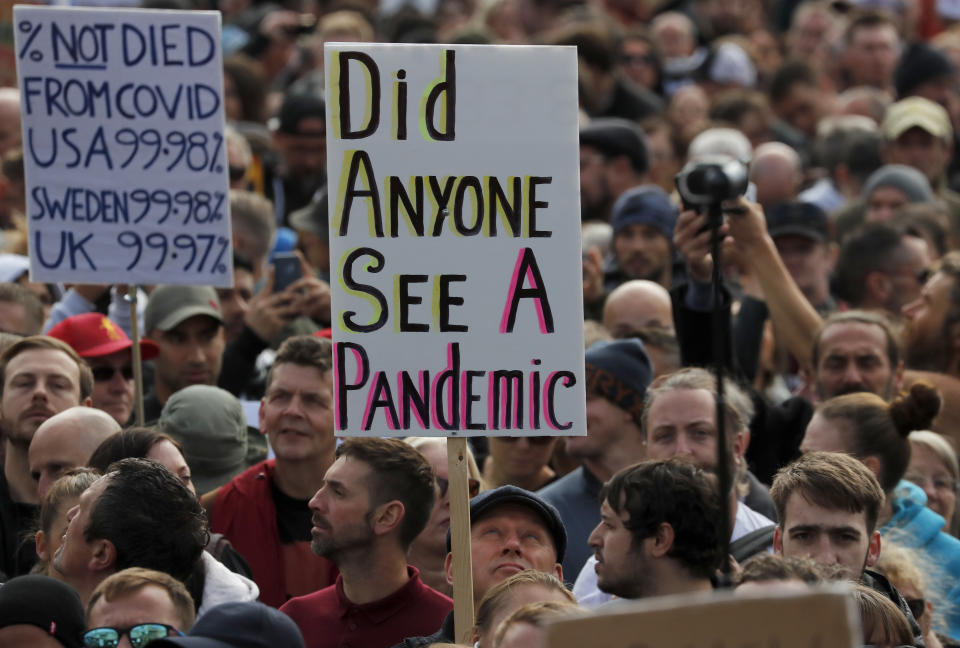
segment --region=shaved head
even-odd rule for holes
[[[631,280],[620,285],[609,294],[603,308],[603,324],[615,338],[627,337],[641,329],[648,328],[657,328],[672,331],[674,327],[670,294],[667,290],[657,283],[646,280]]]
[[[794,200],[799,192],[802,180],[802,166],[800,158],[792,148],[779,142],[767,142],[756,148],[750,170],[750,180],[756,184],[758,202],[765,206],[773,205]]]
[[[115,433],[120,431],[121,427],[112,416],[101,410],[89,407],[77,406],[65,410],[43,422],[35,433],[29,448],[29,468],[31,474],[38,483],[38,497],[42,500],[52,484],[62,473],[72,468],[85,466],[93,452],[103,440]]]

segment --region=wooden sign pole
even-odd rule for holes
[[[468,470],[466,441],[464,437],[447,437],[449,482],[451,542],[452,554],[455,634],[457,643],[469,643],[474,623],[474,611],[470,528]]]
[[[136,285],[129,285],[127,296],[130,306],[130,310],[132,341],[132,356],[135,384],[135,414],[136,426],[145,426],[145,420],[143,397],[143,381],[138,312],[138,289]]]

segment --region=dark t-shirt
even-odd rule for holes
[[[274,483],[270,486],[277,513],[277,525],[280,539],[283,544],[307,541],[311,541],[312,514],[309,508],[309,499],[305,500],[293,498],[281,492]]]

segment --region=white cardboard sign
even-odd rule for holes
[[[550,47],[333,44],[325,45],[333,336],[335,343],[334,393],[336,425],[340,434],[366,436],[581,435],[586,433],[579,202],[577,66],[574,48]]]
[[[186,12],[17,6],[14,10],[14,30],[21,99],[31,270],[31,280],[43,282],[232,285],[232,262],[220,44],[220,18],[218,12]]]

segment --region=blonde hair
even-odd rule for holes
[[[860,613],[863,632],[863,640],[865,644],[913,645],[913,634],[909,623],[904,613],[885,596],[868,587],[858,583],[854,587],[852,594]],[[882,638],[874,635],[879,631],[883,633]]]
[[[493,643],[493,648],[498,648],[501,644],[510,627],[516,624],[523,623],[539,628],[545,628],[548,624],[557,620],[578,616],[583,613],[584,609],[575,604],[548,601],[528,604],[520,608],[507,617],[500,625],[496,632]]]
[[[439,446],[443,452],[446,453],[446,437],[428,437],[413,436],[404,438],[404,442],[419,451],[430,446]],[[468,442],[467,447],[467,464],[469,477],[477,480],[480,484],[480,493],[488,489],[488,488],[482,477],[482,475]]]
[[[577,604],[576,599],[564,585],[561,581],[551,574],[531,569],[527,569],[511,576],[491,588],[483,597],[477,609],[475,628],[478,632],[486,633],[491,630],[490,625],[496,616],[507,604],[513,592],[517,588],[529,585],[539,586],[556,591],[566,598],[570,604]]]

